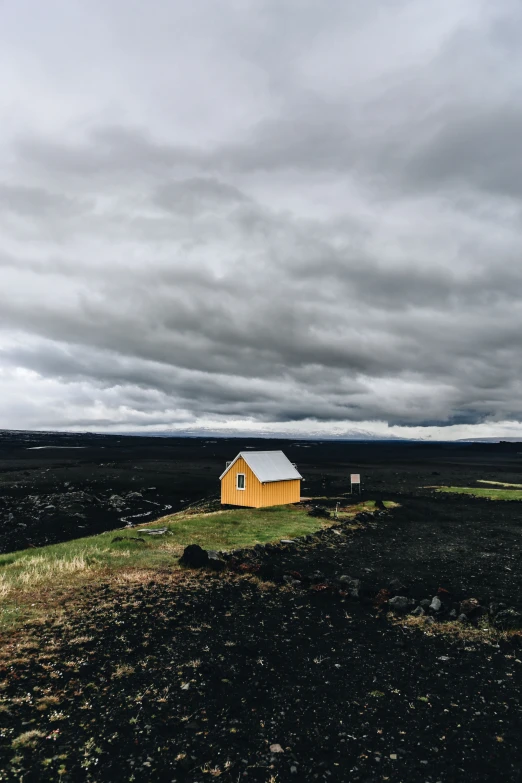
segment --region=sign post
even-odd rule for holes
[[[361,485],[360,474],[350,474],[351,488],[351,494],[353,494],[354,485],[358,487],[358,492],[360,495],[361,491]]]

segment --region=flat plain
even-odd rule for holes
[[[4,433],[0,441],[0,513],[4,570],[28,547],[39,557],[41,547],[103,532],[115,550],[125,550],[125,540],[154,519],[183,520],[170,556],[145,566],[138,561],[92,574],[95,578],[38,590],[34,617],[4,627],[0,663],[0,780],[66,780],[275,781],[521,781],[522,754],[518,737],[522,728],[521,563],[522,505],[518,499],[492,500],[498,490],[515,491],[522,480],[520,444],[469,444],[367,443],[137,438]],[[282,448],[304,475],[303,494],[312,499],[293,511],[305,527],[292,529],[293,543],[259,540],[259,516],[250,547],[243,512],[226,512],[244,537],[228,540],[225,571],[179,569],[176,548],[210,536],[188,507],[215,503],[223,463],[245,448]],[[314,506],[347,508],[359,501],[373,506],[339,520],[308,516]],[[424,601],[425,614],[393,613],[389,600],[404,596],[413,608]],[[350,496],[349,473],[362,473],[362,496]],[[440,492],[441,488],[466,488],[477,492]],[[437,597],[440,608],[425,606]]]

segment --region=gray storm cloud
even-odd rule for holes
[[[522,319],[520,100],[522,13],[517,3],[462,0],[329,3],[257,0],[245,7],[236,2],[185,4],[82,1],[68,3],[25,1],[0,6],[0,65],[5,83],[0,114],[0,427],[155,429],[221,427],[331,434],[356,431],[383,433],[383,427],[443,435],[459,425],[482,433],[497,423],[522,421],[520,332]]]

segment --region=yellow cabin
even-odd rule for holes
[[[288,459],[282,451],[240,452],[232,462],[228,463],[224,473],[220,476],[221,486],[221,504],[256,508],[296,503],[300,501],[301,490],[300,483],[302,478],[294,465]]]

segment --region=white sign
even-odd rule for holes
[[[360,484],[360,474],[351,474],[350,478],[352,484]]]

